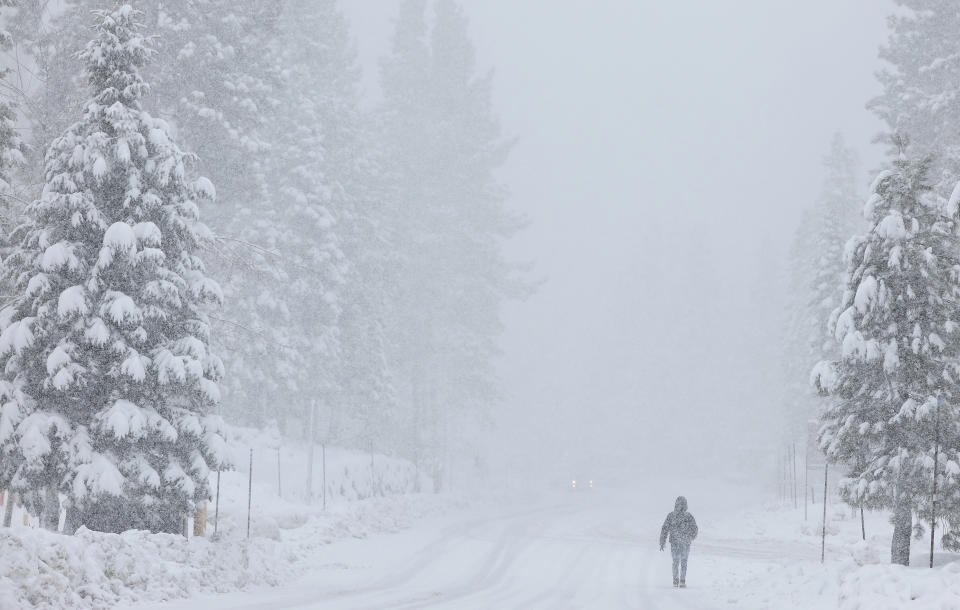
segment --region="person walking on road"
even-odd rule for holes
[[[680,496],[676,499],[674,511],[668,514],[661,529],[660,542],[660,550],[663,551],[669,536],[672,560],[673,587],[686,587],[685,580],[688,560],[691,544],[698,534],[698,528],[693,515],[689,512],[686,497]]]

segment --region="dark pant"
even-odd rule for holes
[[[690,550],[690,543],[677,543],[671,542],[672,568],[674,582],[678,581],[678,566],[680,570],[679,577],[680,582],[685,580],[688,558]]]

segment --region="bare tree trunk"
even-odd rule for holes
[[[327,403],[329,412],[329,424],[327,432],[325,436],[326,441],[336,443],[340,440],[340,436],[342,424],[342,407],[337,400],[329,400],[325,402]]]
[[[3,527],[9,528],[12,524],[13,509],[18,499],[18,493],[7,490],[8,497],[6,499],[3,521]]]
[[[891,563],[907,566],[909,565],[912,530],[912,502],[907,494],[898,494],[895,504],[892,518],[894,527],[891,548]]]
[[[42,527],[50,531],[58,531],[60,512],[60,507],[59,496],[57,490],[54,486],[50,485],[45,488],[44,493],[44,502],[41,523]]]
[[[419,472],[424,465],[423,455],[421,421],[421,411],[423,407],[420,368],[418,363],[414,361],[411,371],[410,390],[411,398],[412,416],[409,430],[410,434],[410,451],[417,474],[414,484],[414,492],[419,493],[421,489]]]
[[[65,523],[64,521],[63,533],[67,535],[74,535],[81,525],[79,522],[79,510],[75,507],[68,506],[66,510]]]
[[[439,458],[435,458],[433,462],[433,490],[436,495],[443,491],[442,479],[443,475],[442,465]]]
[[[436,376],[428,373],[427,400],[428,420],[427,424],[431,429],[430,442],[430,451],[433,482],[433,492],[437,494],[444,490],[443,479],[445,472],[443,461],[443,433],[438,394],[438,382]]]
[[[207,518],[207,503],[205,500],[202,504],[197,506],[194,519],[193,537],[202,537],[205,535],[205,531]]]

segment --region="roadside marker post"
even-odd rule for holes
[[[251,516],[252,500],[252,481],[253,459],[253,448],[250,449],[249,471],[248,492],[248,508],[247,531],[247,539],[251,538],[250,537]]]

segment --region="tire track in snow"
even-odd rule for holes
[[[488,519],[479,519],[447,528],[439,538],[416,553],[406,568],[361,588],[332,592],[318,598],[331,603],[346,602],[351,599],[361,598],[350,608],[420,608],[446,604],[452,599],[457,599],[492,586],[503,578],[517,556],[521,553],[525,538],[522,534],[533,525],[531,521],[543,516],[553,517],[571,511],[570,507],[563,505],[552,505]],[[463,545],[482,543],[489,538],[489,529],[504,521],[506,526],[495,535],[496,540],[491,548],[485,549],[479,566],[471,571],[473,575],[467,582],[451,586],[441,586],[398,600],[392,597],[390,601],[372,600],[384,594],[394,594],[398,591],[417,589],[416,579],[422,575],[443,573],[451,555],[457,555]]]
[[[481,569],[474,571],[474,576],[462,584],[442,589],[414,600],[390,606],[399,610],[418,608],[440,607],[447,608],[454,604],[468,603],[471,597],[494,594],[508,587],[507,577],[523,555],[528,554],[535,537],[530,535],[531,531],[542,524],[541,516],[546,515],[553,519],[561,515],[578,512],[582,509],[580,507],[561,506],[529,513],[515,523],[511,524],[500,533],[496,546],[488,552]],[[494,607],[498,608],[511,607],[506,605],[474,606],[469,607]]]

